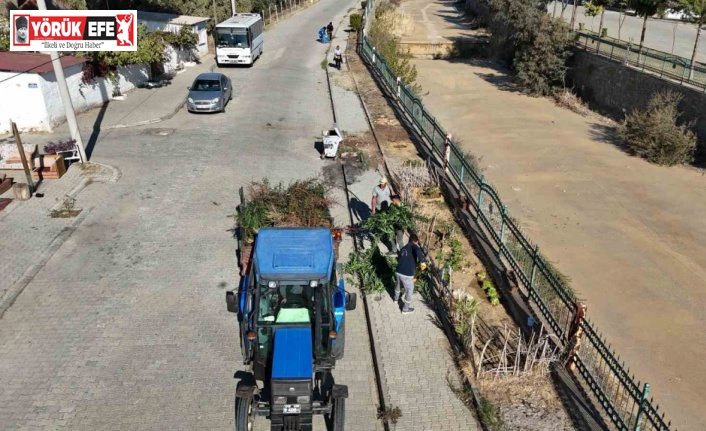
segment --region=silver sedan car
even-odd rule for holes
[[[194,82],[188,89],[187,108],[189,112],[224,112],[227,102],[232,99],[232,85],[230,79],[221,73],[203,73],[198,75]]]

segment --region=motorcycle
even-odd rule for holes
[[[343,56],[339,54],[335,54],[334,57],[335,67],[339,70],[341,70],[342,57]]]

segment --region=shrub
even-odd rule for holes
[[[553,87],[563,84],[566,71],[566,60],[570,54],[571,37],[568,26],[563,20],[553,18],[547,15],[545,10],[537,7],[535,3],[524,0],[487,0],[490,17],[489,28],[491,33],[489,53],[509,66],[517,75],[518,83],[524,92],[533,95],[547,95]]]
[[[399,38],[392,33],[391,24],[398,16],[390,3],[381,3],[377,8],[375,12],[375,21],[373,22],[368,35],[372,44],[376,49],[379,55],[383,57],[394,75],[400,77],[401,81],[417,94],[421,93],[421,87],[415,83],[417,76],[417,72],[416,67],[409,61],[412,57],[408,51],[402,51],[399,47]]]
[[[697,143],[697,139],[694,133],[690,130],[694,122],[678,124],[679,115],[678,106],[684,96],[668,91],[656,93],[650,100],[644,110],[628,114],[618,129],[618,135],[630,153],[643,158],[652,163],[669,166],[693,162]]]
[[[357,31],[361,29],[363,24],[362,19],[362,15],[358,14],[351,14],[350,16],[349,23],[350,27],[354,30]]]

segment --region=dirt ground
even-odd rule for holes
[[[473,380],[473,372],[466,374],[471,378],[474,385],[480,385],[482,395],[494,405],[499,407],[505,430],[574,430],[572,423],[548,377],[531,377],[527,380],[513,379],[494,382],[480,382]],[[374,124],[377,137],[387,157],[387,164],[393,167],[400,166],[406,161],[422,160],[407,133],[397,120],[385,97],[370,76],[368,71],[357,56],[349,50],[348,55],[349,65],[356,78],[358,90],[366,105]],[[457,238],[461,240],[466,258],[464,269],[453,274],[452,285],[453,289],[462,289],[480,301],[480,314],[488,325],[501,325],[505,323],[515,328],[502,306],[492,306],[476,280],[476,273],[484,270],[483,266],[470,244],[457,227]],[[452,214],[442,197],[425,197],[417,190],[414,211],[430,219],[436,215],[435,227],[445,224],[454,224]],[[359,137],[347,142],[358,149],[367,151],[372,159],[379,157],[379,151],[373,137],[367,135],[363,138]],[[427,241],[426,233],[430,224],[421,223],[418,227],[422,244]],[[431,235],[429,239],[433,249],[437,239],[437,235]],[[356,46],[351,40],[348,46]]]
[[[640,381],[648,380],[655,400],[678,429],[691,430],[705,429],[706,374],[706,341],[702,335],[706,330],[706,245],[706,175],[693,167],[661,168],[627,155],[616,144],[613,125],[595,116],[584,117],[557,106],[548,99],[527,97],[515,92],[510,77],[491,63],[476,61],[415,60],[425,105],[446,130],[462,143],[462,148],[484,158],[485,178],[495,186],[511,214],[559,270],[573,280],[572,287],[587,301],[589,318],[597,325]],[[407,8],[425,12],[412,14],[415,31],[452,37],[451,19],[458,15],[450,2],[442,0],[409,0]],[[459,26],[456,31],[459,36],[470,31]]]

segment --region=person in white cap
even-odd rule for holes
[[[374,187],[372,195],[371,208],[372,214],[376,214],[376,211],[380,211],[389,208],[391,201],[391,195],[390,190],[387,184],[387,180],[385,177],[381,177],[379,184]]]

